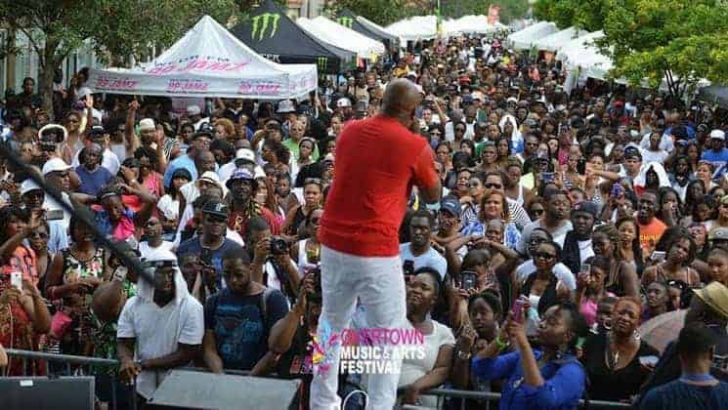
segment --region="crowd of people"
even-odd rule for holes
[[[557,63],[508,50],[498,38],[462,37],[413,44],[403,55],[321,80],[319,92],[302,101],[200,100],[177,110],[170,99],[96,94],[84,85],[88,72],[79,71],[68,88],[54,91],[55,118],[42,110],[32,77],[24,80],[22,93],[5,95],[2,137],[8,149],[30,168],[19,167],[5,156],[0,164],[0,262],[0,345],[6,348],[118,359],[120,369],[72,368],[95,375],[98,402],[110,402],[111,391],[129,391],[128,381],[135,380],[136,393],[117,398],[118,409],[149,399],[170,369],[192,365],[213,371],[246,370],[252,375],[302,379],[294,406],[308,409],[315,352],[312,348],[322,304],[319,227],[332,181],[347,175],[336,167],[337,136],[355,121],[377,116],[385,88],[394,78],[405,78],[417,85],[421,99],[414,113],[419,134],[431,148],[433,164],[442,183],[441,202],[432,206],[414,189],[398,236],[409,325],[423,333],[426,356],[403,361],[398,402],[428,408],[462,406],[460,399],[439,400],[426,392],[434,387],[501,393],[501,409],[563,409],[576,407],[581,399],[631,403],[644,409],[728,409],[728,183],[727,112],[648,91],[589,80],[566,92],[566,74]],[[98,242],[97,233],[128,245],[155,274],[151,284]],[[35,360],[7,359],[0,348],[0,365],[5,376],[61,374],[66,370]],[[97,223],[91,228],[28,177],[35,172],[72,207],[91,209]],[[357,375],[338,373],[340,397],[368,387]],[[467,399],[466,408],[483,408],[486,399]],[[362,408],[363,394],[347,402],[347,408]]]

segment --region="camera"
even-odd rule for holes
[[[461,272],[461,288],[465,290],[476,289],[477,287],[477,276],[476,272],[472,271],[466,271]]]
[[[289,246],[287,242],[283,239],[279,237],[272,237],[270,241],[270,253],[273,255],[283,255],[289,253]]]

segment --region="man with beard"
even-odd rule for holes
[[[447,269],[447,263],[444,257],[432,248],[431,241],[432,229],[434,225],[434,219],[431,213],[426,210],[419,210],[412,215],[409,222],[410,238],[411,242],[400,244],[400,253],[406,268],[409,269],[409,261],[412,265],[413,272],[423,267],[429,267],[435,269],[440,274],[441,280],[444,280]]]
[[[593,228],[598,214],[598,208],[596,204],[590,201],[586,201],[574,205],[571,214],[571,222],[574,229],[567,233],[564,241],[563,252],[562,251],[563,258],[562,262],[573,272],[580,272],[582,263],[594,254],[591,237]]]
[[[639,200],[637,218],[640,235],[640,244],[643,251],[643,255],[649,256],[654,249],[658,241],[667,228],[665,224],[655,216],[657,205],[657,196],[654,192],[646,191]]]
[[[121,363],[120,374],[123,380],[135,384],[139,400],[142,404],[146,402],[165,378],[168,370],[188,364],[196,357],[200,349],[204,332],[203,308],[199,302],[189,294],[187,287],[177,264],[177,259],[173,253],[165,250],[157,250],[148,256],[147,262],[154,268],[154,283],[150,283],[145,279],[139,280],[137,295],[127,300],[118,321],[117,340],[117,353]]]
[[[228,221],[229,227],[239,233],[242,238],[246,237],[247,227],[248,221],[254,216],[260,216],[268,222],[272,233],[276,236],[280,231],[280,224],[276,220],[272,212],[262,206],[254,200],[254,195],[257,189],[257,183],[252,172],[244,168],[242,169],[236,169],[226,183],[231,195],[231,213]]]
[[[222,256],[231,249],[242,249],[240,245],[226,237],[229,212],[228,206],[217,200],[210,200],[202,207],[201,234],[180,244],[177,254],[180,258],[188,254],[199,255],[199,259],[203,267],[200,277],[205,288],[207,296],[226,286],[222,279]]]
[[[63,212],[59,210],[54,211],[50,218],[44,208],[45,194],[41,187],[37,185],[32,179],[27,179],[21,184],[20,191],[21,199],[26,208],[32,213],[46,213],[45,217],[48,223],[49,230],[48,247],[49,252],[56,253],[69,247],[68,239],[67,228],[63,221]]]
[[[570,209],[570,201],[567,192],[554,188],[547,188],[544,193],[545,205],[545,210],[544,214],[540,219],[536,220],[525,226],[518,248],[519,253],[526,256],[526,248],[530,238],[531,232],[536,228],[541,228],[552,234],[554,242],[563,247],[564,242],[567,232],[573,229],[572,223],[569,219]]]

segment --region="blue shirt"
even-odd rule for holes
[[[728,148],[724,148],[720,151],[716,152],[712,149],[704,150],[701,156],[701,160],[703,160],[715,163],[724,163],[728,161]]]
[[[536,387],[525,384],[523,377],[523,371],[519,352],[513,352],[493,358],[473,358],[472,367],[474,374],[483,379],[489,380],[496,379],[506,379],[499,404],[499,408],[503,410],[527,410],[576,409],[585,389],[586,374],[584,368],[574,356],[568,356],[559,361],[552,361],[544,365],[541,369],[541,374],[545,381],[542,386]],[[537,360],[543,355],[537,349],[534,353]]]
[[[201,243],[201,239],[198,235],[181,243],[178,248],[177,252],[178,258],[188,254],[199,255],[201,262],[203,258],[209,260],[203,261],[212,265],[217,273],[216,278],[217,286],[221,289],[227,287],[223,282],[223,270],[222,261],[223,255],[232,249],[236,249],[240,250],[241,247],[235,242],[229,239],[225,238],[222,245],[218,249],[210,251],[209,254],[203,255],[203,249]]]
[[[505,223],[504,230],[504,245],[510,248],[515,249],[521,239],[521,233],[520,231],[513,222]],[[466,236],[470,235],[485,236],[486,230],[484,224],[478,220],[471,222],[463,227],[460,232]]]
[[[728,384],[722,381],[718,384],[714,386],[698,386],[685,383],[679,380],[675,380],[662,386],[654,388],[646,393],[640,404],[639,410],[680,410],[684,409],[701,410],[728,409]]]
[[[111,181],[114,177],[109,170],[99,165],[94,171],[90,171],[83,166],[78,166],[75,171],[79,177],[81,184],[78,191],[85,194],[93,196],[97,196],[99,191]]]

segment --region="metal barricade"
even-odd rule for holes
[[[104,368],[112,367],[117,369],[120,364],[118,360],[40,352],[11,349],[6,349],[9,358],[23,358],[23,369],[27,368],[26,363],[30,360],[40,360],[46,362],[46,370],[49,377],[57,376],[50,372],[50,362],[63,364],[67,375],[73,374],[73,366],[96,366]],[[421,394],[426,395],[438,396],[438,407],[442,406],[445,399],[461,399],[460,409],[465,409],[465,400],[469,399],[481,401],[485,401],[483,409],[487,410],[497,408],[497,402],[502,396],[498,393],[441,388],[433,388]],[[582,400],[579,408],[600,409],[627,409],[632,407],[626,403],[591,400],[587,404]],[[117,393],[113,383],[117,379],[112,376],[112,399],[109,403],[109,410],[116,410],[118,401]],[[226,374],[248,376],[251,372],[236,370],[225,370]],[[129,391],[132,408],[136,408],[135,391]],[[184,369],[206,372],[206,368],[192,367],[184,367]],[[401,408],[418,408],[415,406],[404,406]],[[98,376],[89,372],[87,375]]]

